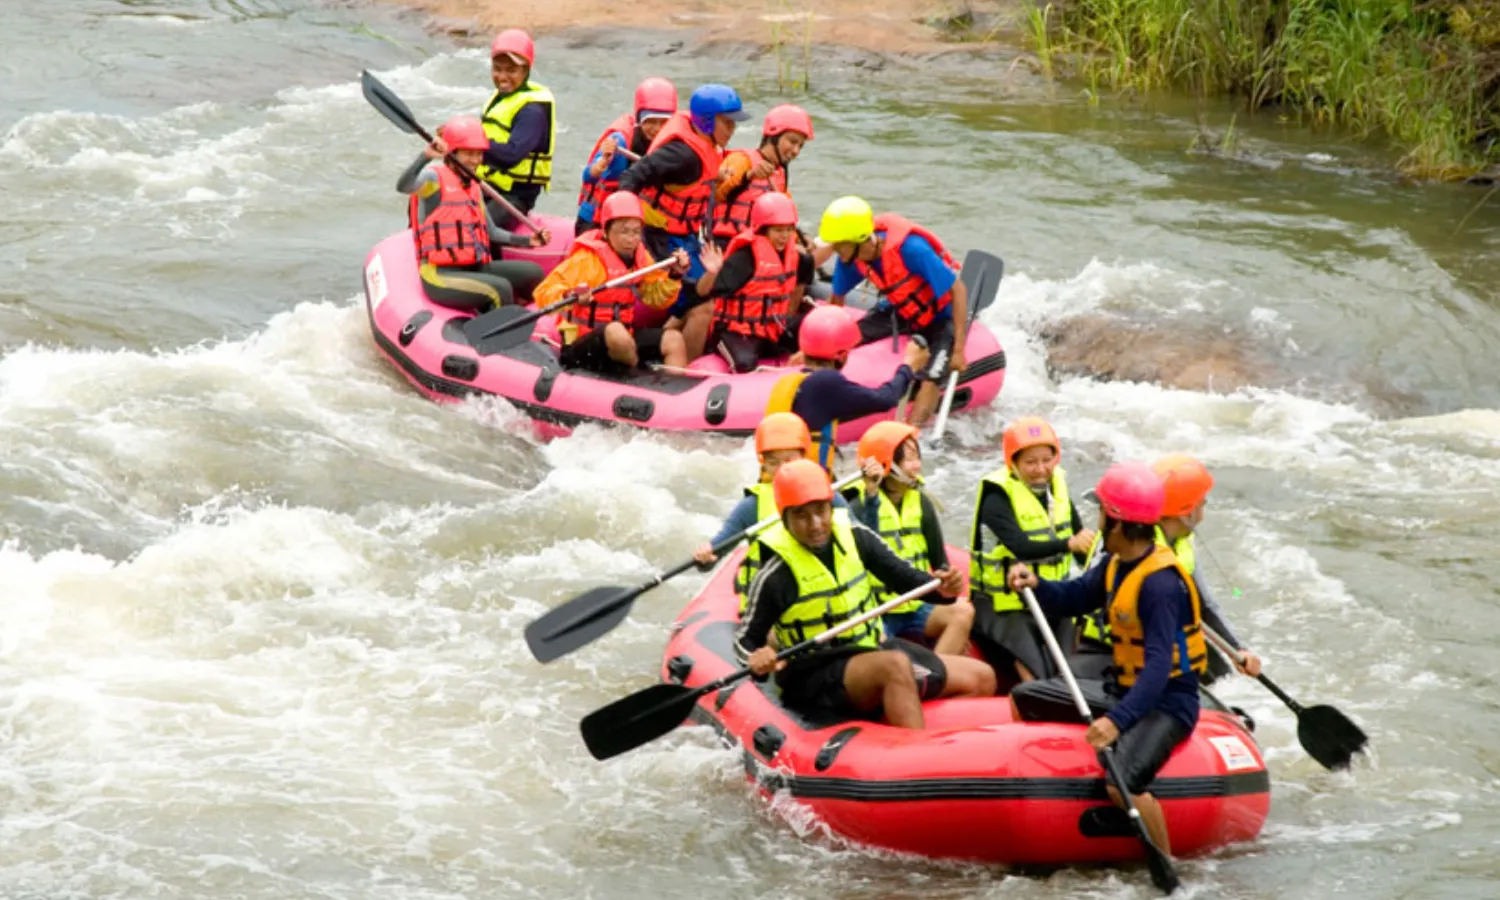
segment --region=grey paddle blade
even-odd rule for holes
[[[670,684],[658,684],[622,698],[585,716],[579,724],[586,747],[596,760],[606,760],[652,741],[675,729],[689,717],[701,690]]]
[[[464,335],[480,355],[493,355],[525,344],[532,336],[537,318],[528,310],[519,306],[502,306],[474,318],[464,325]]]
[[[529,624],[524,633],[528,647],[538,662],[549,662],[588,644],[612,630],[627,617],[634,599],[641,593],[641,589],[607,586],[595,588],[558,606]]]
[[[361,72],[361,87],[364,98],[390,121],[406,132],[421,135],[423,131],[408,106],[387,87],[377,79],[366,69]]]
[[[960,279],[967,289],[968,317],[971,322],[977,318],[979,313],[995,300],[1004,271],[1004,263],[1001,258],[981,250],[970,250],[965,256],[960,274]]]

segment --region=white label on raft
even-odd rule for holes
[[[372,310],[378,307],[387,296],[388,290],[381,256],[376,255],[366,267],[366,287]]]
[[[1209,738],[1211,742],[1223,761],[1227,770],[1232,771],[1258,768],[1259,765],[1254,755],[1239,738],[1231,736]]]

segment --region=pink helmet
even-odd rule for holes
[[[779,225],[797,225],[797,212],[793,201],[789,196],[775,191],[769,191],[756,198],[752,205],[749,220],[751,230],[757,232],[765,227]]]
[[[799,106],[786,104],[774,107],[767,112],[763,124],[763,135],[767,137],[775,137],[785,132],[790,131],[801,133],[810,141],[814,136],[812,122],[807,112]]]
[[[612,220],[627,218],[644,219],[643,207],[640,198],[634,193],[626,191],[617,191],[605,199],[601,205],[600,216],[601,227],[606,227]]]
[[[487,150],[490,143],[479,118],[472,116],[458,116],[451,119],[442,127],[441,136],[449,150]]]
[[[664,116],[677,112],[678,94],[674,84],[666,78],[658,77],[650,77],[643,80],[635,89],[634,100],[634,114],[637,122],[643,121],[643,113],[651,113]]]
[[[1159,475],[1146,463],[1132,460],[1114,464],[1107,469],[1095,487],[1095,493],[1103,510],[1109,517],[1125,522],[1144,524],[1155,524],[1160,520],[1165,502],[1165,486]]]
[[[522,58],[529,68],[534,64],[534,46],[532,38],[523,30],[513,28],[502,31],[494,38],[491,48],[491,57],[509,54]]]
[[[842,307],[824,305],[815,309],[804,318],[799,330],[799,349],[808,357],[816,359],[842,361],[848,352],[859,344],[860,332],[856,323]]]

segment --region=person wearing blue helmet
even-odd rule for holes
[[[687,250],[691,263],[685,278],[690,288],[704,272],[699,256],[703,231],[713,222],[713,190],[725,147],[733,136],[737,123],[749,118],[735,89],[723,84],[706,84],[696,89],[690,97],[688,113],[676,112],[653,140],[646,154],[620,177],[619,189],[639,194],[645,205],[645,240],[651,253],[661,259],[678,249]],[[712,319],[712,306],[694,290],[684,290],[677,304],[670,311],[673,320],[666,327],[681,327],[690,360],[702,355]]]

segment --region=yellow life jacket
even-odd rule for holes
[[[982,526],[980,513],[990,492],[1001,491],[1007,496],[1021,530],[1030,541],[1043,542],[1072,537],[1072,508],[1064,469],[1059,466],[1054,469],[1049,486],[1051,511],[1045,508],[1030,487],[1007,468],[991,472],[981,481],[975,505],[971,535],[971,555],[970,568],[971,590],[988,594],[997,612],[1025,609],[1019,597],[1005,584],[1005,574],[1008,564],[1017,558],[1013,550],[998,543],[992,532]],[[1065,579],[1072,571],[1072,554],[1066,552],[1030,564],[1039,578],[1056,581]]]
[[[1181,629],[1173,648],[1171,677],[1179,677],[1189,670],[1202,674],[1207,670],[1207,650],[1201,627],[1201,611],[1200,598],[1192,577],[1168,547],[1159,545],[1143,560],[1114,589],[1119,560],[1113,556],[1108,560],[1105,576],[1111,641],[1118,684],[1127,688],[1133,684],[1145,664],[1145,637],[1138,610],[1139,592],[1146,577],[1158,571],[1174,568],[1186,584],[1191,604],[1192,622]],[[1182,665],[1185,657],[1187,661],[1187,669]]]
[[[879,515],[877,532],[887,546],[899,557],[921,571],[929,570],[928,546],[923,529],[923,517],[921,497],[916,489],[907,489],[899,509],[882,490],[877,489]],[[909,613],[920,609],[925,600],[914,599],[891,610],[887,614]],[[872,575],[878,601],[882,603],[897,596]],[[864,482],[859,485],[862,500],[864,493]]]
[[[502,191],[508,191],[515,185],[538,185],[549,190],[556,135],[555,101],[549,89],[529,80],[516,92],[502,96],[497,90],[487,102],[481,118],[486,136],[493,142],[504,144],[509,140],[515,117],[524,106],[531,103],[543,104],[548,120],[548,133],[545,145],[530,153],[516,164],[500,172],[484,163],[477,167],[476,174]]]
[[[735,589],[739,599],[739,614],[743,615],[747,607],[749,586],[760,569],[760,547],[758,541],[752,540],[749,545],[736,574]],[[745,496],[753,496],[757,498],[756,522],[760,522],[767,518],[774,518],[778,516],[772,485],[768,483],[758,483],[744,489]]]
[[[1174,544],[1169,545],[1162,530],[1158,527],[1155,532],[1155,541],[1158,546],[1170,547],[1185,571],[1191,576],[1195,573],[1196,560],[1193,537],[1191,533],[1180,538]],[[1103,611],[1098,611],[1079,617],[1080,637],[1102,644],[1110,643],[1110,636],[1109,624]],[[1102,548],[1102,535],[1097,535],[1087,555],[1091,561]]]
[[[834,550],[834,570],[830,571],[815,555],[800,544],[781,523],[772,526],[760,537],[760,542],[779,555],[797,580],[799,600],[785,610],[773,630],[779,645],[786,649],[811,639],[844,621],[875,607],[872,580],[859,557],[847,510],[835,510],[832,519],[832,538]],[[853,646],[877,649],[883,637],[882,627],[878,617],[833,639],[831,646]]]
[[[802,383],[810,373],[803,371],[784,375],[774,383],[764,415],[769,415],[776,412],[791,412],[793,404]],[[812,435],[814,443],[814,459],[828,471],[833,473],[833,465],[837,451],[836,434],[839,424],[838,420],[834,420]]]

